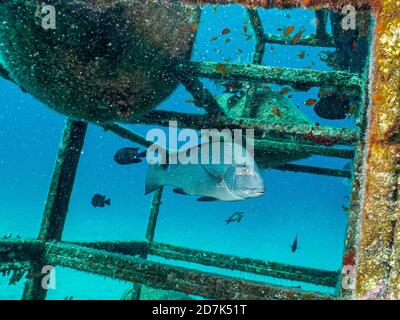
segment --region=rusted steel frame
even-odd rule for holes
[[[281,124],[266,122],[250,119],[236,119],[225,117],[210,117],[206,115],[191,114],[166,111],[154,111],[137,120],[136,123],[149,124],[155,124],[168,127],[169,121],[177,121],[179,127],[191,128],[196,130],[207,129],[255,129],[255,134],[257,139],[267,135],[269,139],[286,139],[293,142],[293,138],[297,142],[302,142],[306,143],[315,142],[320,145],[351,145],[357,141],[357,135],[355,131],[351,129],[320,126],[308,124]]]
[[[22,240],[0,240],[0,263],[17,262],[28,261],[34,259],[42,254],[43,249],[42,242],[35,240],[28,240],[30,241]]]
[[[196,105],[205,109],[208,114],[212,115],[221,115],[226,114],[215,98],[211,93],[202,83],[197,77],[194,77],[183,72],[176,71],[175,75],[181,82],[189,93],[191,93],[195,101]]]
[[[267,276],[330,287],[335,287],[337,282],[338,272],[332,271],[301,267],[266,261],[257,259],[247,258],[232,255],[216,253],[202,250],[186,248],[162,243],[153,242],[147,244],[146,253],[164,258],[189,262],[226,269],[240,271]],[[144,242],[138,242],[102,241],[100,242],[72,242],[74,244],[95,249],[104,250],[115,253],[119,253],[133,256],[138,254],[137,245],[143,246]]]
[[[68,210],[70,198],[80,157],[84,142],[87,127],[87,123],[67,119],[60,145],[49,191],[43,215],[39,236],[39,240],[47,241],[52,240],[61,240],[61,238]],[[41,279],[37,278],[26,281],[23,297],[23,299],[36,300],[45,299],[46,295],[46,291],[41,287]],[[42,256],[37,256],[31,263],[31,272],[38,272],[47,263]]]
[[[273,169],[283,171],[299,172],[304,173],[309,173],[319,175],[331,176],[334,177],[351,178],[351,171],[338,169],[335,169],[319,167],[301,165],[293,164],[287,163],[289,164],[286,164],[270,168]]]
[[[370,11],[373,4],[379,1],[369,0],[179,0],[180,2],[185,3],[195,4],[202,5],[208,4],[217,5],[224,5],[239,4],[243,6],[254,8],[266,8],[264,9],[273,8],[287,9],[296,8],[301,8],[318,9],[323,8],[333,10],[340,10],[344,6],[349,5],[353,5],[357,10]]]
[[[272,44],[289,45],[309,46],[322,47],[333,48],[334,46],[334,42],[331,34],[327,34],[326,38],[322,39],[320,39],[315,36],[309,35],[311,36],[304,36],[294,43],[293,42],[291,38],[285,37],[281,35],[277,35],[267,34],[269,35],[265,35],[265,42]]]
[[[263,140],[256,140],[254,144],[255,148],[255,153],[256,157],[265,154],[272,151],[287,152],[288,154],[295,153],[304,153],[321,156],[332,157],[346,159],[354,159],[354,150],[346,149],[331,148],[317,145],[295,144],[291,142],[283,142]]]
[[[377,298],[382,299],[387,298],[400,299],[400,229],[399,225],[400,211],[399,195],[400,163],[400,143],[392,140],[393,135],[399,127],[400,111],[400,53],[398,45],[399,41],[400,15],[397,1],[380,1],[381,6],[375,13],[376,25],[375,29],[372,55],[373,67],[371,78],[371,97],[368,117],[369,121],[366,140],[368,147],[364,165],[365,180],[361,187],[362,197],[360,235],[356,260],[356,268],[355,299],[372,295],[381,287],[381,293]]]
[[[153,242],[150,246],[150,254],[174,260],[181,260],[194,263],[227,269],[240,271],[277,278],[302,282],[331,287],[335,287],[337,282],[338,272],[315,269],[295,266],[255,259],[247,258],[231,255],[217,253],[175,246],[167,244]]]
[[[178,291],[215,299],[332,299],[332,296],[303,291],[264,284],[259,282],[251,281],[183,268],[150,261],[140,258],[126,256],[64,243],[57,242],[45,244],[45,258],[49,263],[82,271],[89,272],[135,283],[145,284],[155,288]]]
[[[253,57],[253,64],[260,65],[262,64],[266,45],[265,40],[265,36],[261,19],[256,9],[246,9],[246,13],[250,23],[250,26],[254,34],[255,38],[255,47]],[[255,104],[255,94],[257,90],[258,84],[257,82],[249,82],[244,84],[244,86],[248,85],[249,89],[247,90],[246,97],[245,106],[241,116],[246,117],[254,118],[257,112],[257,107]]]
[[[361,91],[362,79],[359,74],[355,74],[341,71],[321,71],[305,69],[272,67],[259,65],[206,62],[187,62],[189,63],[177,65],[178,70],[185,72],[189,75],[209,78],[214,79],[237,80],[242,81],[253,81],[263,83],[273,83],[281,85],[291,85],[295,87],[323,87],[325,86],[334,87],[341,90],[348,89],[353,90],[359,93]]]

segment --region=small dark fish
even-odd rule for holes
[[[232,222],[239,222],[237,223],[241,222],[242,218],[244,217],[244,213],[242,212],[235,212],[234,214],[227,219],[225,220],[226,224],[230,224]]]
[[[297,236],[296,234],[295,240],[294,240],[292,245],[290,246],[293,253],[295,253],[298,249],[299,248],[298,245],[298,241]]]
[[[118,164],[123,165],[133,164],[142,162],[143,161],[139,158],[143,158],[146,157],[146,151],[140,152],[139,153],[139,148],[122,148],[117,151],[114,156],[114,159]]]
[[[315,106],[314,110],[319,117],[324,119],[333,120],[341,120],[345,119],[350,109],[350,105],[351,101],[346,94],[341,94],[334,92],[329,92],[328,94],[322,97]]]
[[[110,206],[111,202],[111,200],[110,199],[106,199],[106,197],[105,195],[95,194],[92,199],[91,202],[92,206],[96,208],[99,207],[103,208],[104,207],[107,205]]]

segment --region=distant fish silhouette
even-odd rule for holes
[[[295,240],[294,240],[292,245],[290,246],[293,253],[294,253],[299,249],[298,245],[298,241],[297,234],[296,235]]]
[[[92,199],[91,202],[92,206],[96,208],[99,207],[105,207],[106,205],[110,206],[111,202],[110,199],[106,199],[106,197],[105,195],[95,194]]]
[[[235,212],[234,214],[229,217],[229,218],[225,220],[226,224],[230,224],[232,222],[239,222],[237,223],[241,222],[242,218],[244,217],[244,213],[242,212]]]
[[[122,148],[117,151],[114,156],[114,161],[121,165],[125,165],[139,163],[143,161],[140,159],[146,157],[146,151],[140,152],[139,153],[139,148]]]

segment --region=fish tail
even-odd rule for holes
[[[111,199],[108,199],[103,202],[108,205],[109,207],[111,203]]]
[[[166,178],[168,174],[166,170],[162,168],[159,164],[152,164],[154,165],[149,165],[146,177],[145,184],[145,195],[146,195],[153,192],[158,189],[164,185],[165,185]]]
[[[136,155],[140,158],[145,158],[147,154],[147,150],[144,151],[137,154],[139,155]]]

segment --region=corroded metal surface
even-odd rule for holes
[[[185,73],[214,79],[241,80],[254,81],[287,85],[312,87],[314,86],[318,87],[329,86],[333,87],[351,89],[359,92],[362,85],[362,78],[357,74],[340,71],[321,71],[304,69],[271,67],[267,66],[226,63],[204,62],[190,62],[190,63],[178,65],[178,70]]]
[[[356,278],[356,298],[367,297],[379,287],[384,288],[378,298],[400,298],[400,279],[399,275],[400,265],[399,260],[400,236],[399,221],[400,215],[399,194],[399,176],[400,144],[391,139],[399,127],[400,111],[400,54],[399,37],[400,23],[399,4],[395,1],[381,1],[381,6],[376,12],[376,23],[373,56],[372,61],[376,62],[372,69],[371,106],[369,112],[369,127],[367,137],[367,154],[365,166],[365,180],[362,185],[363,199],[361,225],[361,231],[358,256],[356,262],[357,271]]]
[[[258,282],[250,281],[179,267],[153,262],[147,260],[83,247],[64,243],[46,243],[45,248],[45,258],[49,263],[106,276],[135,283],[147,284],[155,288],[168,289],[215,299],[287,299],[291,300],[312,299],[332,299],[332,296],[312,293],[299,290],[269,285]]]
[[[159,256],[164,258],[189,262],[231,270],[236,270],[261,275],[313,284],[330,287],[335,287],[338,279],[338,271],[323,270],[290,265],[268,261],[212,252],[197,249],[193,249],[155,242],[144,243],[128,241],[129,242],[119,241],[102,241],[100,242],[73,242],[71,244],[133,256],[143,252],[137,248],[141,248],[146,255],[152,255]]]

